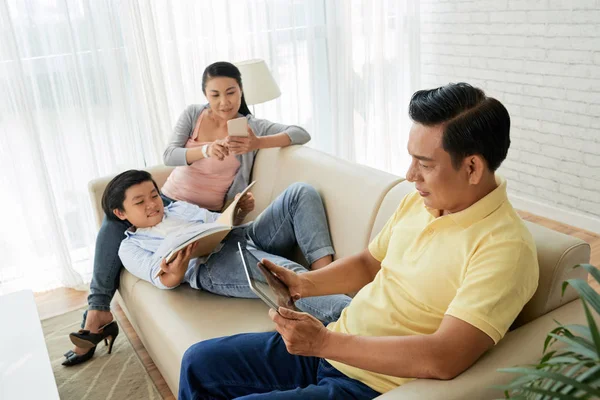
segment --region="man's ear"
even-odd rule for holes
[[[126,214],[122,211],[118,209],[114,209],[113,211],[114,215],[118,217],[121,220],[125,220],[127,219]]]
[[[487,167],[485,160],[479,155],[472,155],[465,158],[467,172],[468,176],[469,184],[474,185],[479,184],[484,174],[484,172]]]

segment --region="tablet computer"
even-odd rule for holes
[[[271,272],[248,250],[238,242],[238,247],[242,261],[243,266],[251,289],[256,295],[272,308],[277,311],[279,307],[284,307],[293,310],[298,311],[290,294],[288,287],[276,276]],[[259,280],[256,274],[260,272],[265,280]],[[257,266],[256,270],[251,266]]]

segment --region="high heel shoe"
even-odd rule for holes
[[[110,354],[115,340],[119,333],[118,323],[114,321],[102,327],[101,327],[99,333],[92,333],[88,330],[81,330],[77,332],[70,333],[69,337],[72,343],[81,348],[95,348],[95,346],[103,340],[108,347],[108,354]]]
[[[91,359],[95,352],[97,346],[94,346],[86,353],[82,355],[77,355],[74,351],[70,350],[63,355],[66,357],[66,360],[62,362],[62,365],[67,366],[71,366],[83,363]]]

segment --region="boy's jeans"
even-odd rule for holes
[[[321,198],[312,186],[301,183],[295,183],[286,189],[255,221],[245,228],[234,229],[225,241],[222,249],[217,253],[210,256],[206,263],[199,266],[198,282],[203,289],[226,296],[243,297],[256,297],[249,288],[237,249],[237,241],[249,239],[248,248],[258,259],[265,258],[300,273],[307,271],[304,267],[285,258],[291,255],[297,243],[310,265],[318,259],[334,253],[331,242],[326,217]],[[93,275],[88,298],[89,309],[109,311],[112,298],[118,286],[122,264],[118,256],[118,249],[124,237],[124,232],[129,226],[126,222],[109,220],[105,218],[97,237]],[[342,309],[349,304],[350,298],[343,295],[337,295],[303,299],[297,302],[298,308],[310,313],[325,322],[337,319]],[[163,197],[163,202],[168,204],[171,200]]]

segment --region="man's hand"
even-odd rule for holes
[[[322,351],[325,347],[330,336],[329,330],[318,320],[314,317],[306,313],[302,312],[293,311],[286,308],[280,307],[279,313],[272,309],[269,310],[269,315],[276,325],[276,329],[281,335],[289,353],[297,355],[321,357]]]
[[[227,139],[219,139],[209,144],[207,152],[210,157],[215,157],[222,161],[229,153],[229,149]]]
[[[277,265],[269,260],[263,258],[261,262],[264,266],[274,274],[287,286],[291,296],[294,301],[296,301],[304,297],[303,294],[306,290],[303,290],[305,283],[301,276],[305,274],[300,275],[283,267]]]
[[[248,137],[243,137],[229,136],[226,138],[229,149],[234,155],[243,154],[259,149],[260,138],[257,137],[249,126],[247,128],[248,133]]]

